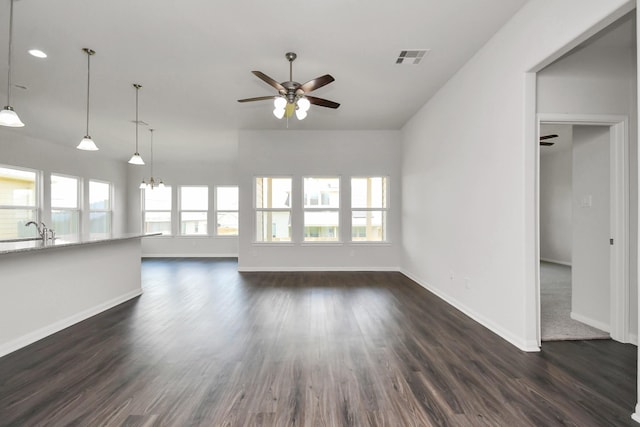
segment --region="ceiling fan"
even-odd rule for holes
[[[265,74],[259,71],[252,71],[252,73],[278,91],[278,95],[257,97],[237,100],[241,103],[273,99],[275,108],[273,112],[278,119],[291,117],[295,113],[297,118],[300,120],[304,119],[311,104],[324,107],[337,109],[341,104],[328,100],[308,95],[309,93],[330,83],[335,80],[331,75],[327,74],[309,81],[303,84],[293,81],[292,70],[292,66],[293,62],[297,57],[296,53],[289,52],[284,55],[289,62],[290,70],[289,81],[279,83]]]
[[[548,135],[540,136],[539,141],[540,139],[540,145],[543,146],[551,146],[555,144],[555,142],[550,142],[547,140],[551,139],[556,138],[559,136],[556,134],[550,134]]]

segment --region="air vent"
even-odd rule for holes
[[[430,49],[424,49],[422,50],[405,50],[401,51],[396,61],[396,64],[411,64],[418,65],[422,59],[426,56]]]

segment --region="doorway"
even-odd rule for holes
[[[550,339],[605,338],[604,332],[617,341],[628,342],[629,299],[628,266],[628,151],[627,120],[626,116],[542,115],[538,116],[538,136],[558,134],[558,147],[554,150],[561,155],[549,156],[549,146],[539,147],[539,246],[540,250],[539,323],[539,342]],[[558,309],[549,305],[549,301],[557,306],[562,303],[564,312],[568,309],[571,322],[565,322],[565,331],[558,332],[553,325],[549,325],[549,310]],[[571,168],[571,184],[567,183],[567,167]],[[548,210],[555,210],[556,219],[550,219]],[[545,188],[554,188],[555,195],[545,192]],[[555,186],[549,184],[548,179],[556,179]],[[583,325],[598,328],[593,330]]]
[[[611,293],[611,261],[609,252],[611,171],[610,164],[610,126],[588,125],[573,123],[540,123],[540,132],[539,216],[540,220],[540,323],[541,341],[600,339],[609,338],[611,311],[610,297]]]

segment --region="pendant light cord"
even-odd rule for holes
[[[86,123],[86,135],[89,136],[89,118],[90,112],[89,114],[90,104],[90,63],[91,51],[87,49],[87,62],[88,64],[87,68],[88,70],[87,75],[88,73],[87,82],[87,99],[86,108],[87,112]]]
[[[154,129],[150,129],[151,135],[151,162],[150,166],[151,172],[151,177],[153,180],[153,163],[154,165],[153,156],[153,135]]]
[[[138,95],[140,86],[136,84],[137,85],[134,85],[136,89],[136,154],[139,154],[138,145],[138,129],[139,125],[138,112]]]
[[[8,70],[7,75],[8,73],[7,84],[7,106],[11,106],[11,73],[12,43],[12,38],[13,16],[13,8],[14,0],[10,0],[10,5],[9,30],[9,35],[8,58]]]

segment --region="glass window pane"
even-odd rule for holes
[[[287,209],[291,207],[291,194],[292,182],[291,178],[279,178],[261,177],[256,179],[256,208],[277,208]]]
[[[239,229],[238,212],[218,212],[217,217],[216,234],[220,236],[237,236],[239,233]]]
[[[291,241],[291,216],[289,211],[268,212],[256,212],[256,241],[261,242],[287,242]]]
[[[362,178],[351,178],[351,202],[352,208],[387,208],[386,197],[386,177],[364,177]]]
[[[207,212],[181,212],[181,235],[207,235]]]
[[[90,201],[89,210],[111,210],[111,205],[110,201],[111,199],[111,187],[109,183],[93,181],[89,181],[89,197]]]
[[[304,179],[304,208],[339,208],[340,202],[340,182],[339,178],[317,178],[309,177]]]
[[[34,225],[26,226],[26,223],[30,221],[36,221],[36,210],[26,209],[0,209],[0,239],[6,239],[25,238],[38,237],[37,229]]]
[[[386,241],[386,211],[352,211],[352,241]]]
[[[184,186],[180,188],[180,202],[181,210],[199,210],[204,211],[208,210],[208,187],[204,186]]]
[[[51,206],[54,208],[59,208],[78,209],[78,182],[77,178],[65,177],[51,174]]]
[[[306,211],[304,214],[304,241],[339,241],[339,211]]]
[[[51,228],[55,231],[56,236],[61,237],[77,235],[79,231],[79,211],[71,210],[51,210],[52,222]]]
[[[36,173],[28,171],[6,168],[0,168],[0,205],[9,206],[36,206],[37,202],[36,195]]]
[[[148,190],[146,188],[144,191],[144,210],[171,210],[172,201],[171,200],[171,186],[165,186],[164,188],[160,188],[160,187]]]
[[[171,212],[145,212],[144,219],[144,233],[155,233],[160,232],[164,235],[171,235]],[[151,191],[156,191],[155,189]]]
[[[90,212],[89,217],[90,225],[89,223],[90,232],[91,237],[106,237],[110,236],[111,232],[111,212]]]
[[[217,210],[237,211],[239,206],[238,199],[238,194],[239,194],[237,186],[228,186],[224,187],[216,187],[216,204]]]

